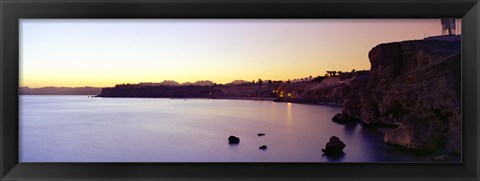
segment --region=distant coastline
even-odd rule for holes
[[[35,88],[23,87],[19,87],[19,95],[96,95],[100,94],[102,88],[96,87],[49,87]]]
[[[161,83],[118,84],[114,87],[107,88],[103,88],[101,92],[97,97],[120,97],[131,98],[138,97],[161,98],[198,98],[221,99],[268,100],[278,102],[287,102],[322,105],[337,106],[342,106],[345,96],[348,90],[344,90],[350,83],[353,79],[357,79],[368,76],[369,72],[364,70],[360,71],[353,70],[348,72],[334,71],[330,71],[324,76],[311,77],[306,78],[283,81],[262,80],[249,82],[244,81],[240,83],[220,84],[211,83],[206,85],[191,85],[180,84],[173,81],[165,81]]]

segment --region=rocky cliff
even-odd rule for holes
[[[384,125],[396,127],[385,134],[384,141],[389,144],[399,145],[410,149],[427,151],[445,148],[446,150],[456,153],[461,153],[461,41],[421,40],[382,44],[375,47],[369,52],[371,69],[369,78],[361,84],[356,85],[350,89],[356,89],[359,93],[352,93],[345,99],[343,115],[360,118],[366,124],[377,126]]]

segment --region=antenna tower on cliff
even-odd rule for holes
[[[455,19],[441,19],[442,31],[442,35],[452,35],[456,34],[456,23]]]

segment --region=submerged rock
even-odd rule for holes
[[[263,145],[259,147],[259,149],[264,150],[268,149],[267,148],[267,146],[265,145]]]
[[[333,123],[334,122],[342,123],[343,122],[342,118],[342,114],[340,113],[339,113],[335,114],[335,115],[332,119]]]
[[[343,153],[343,149],[347,146],[338,138],[339,137],[333,136],[328,140],[330,141],[326,144],[325,149],[322,149],[322,151],[326,154],[339,154]]]
[[[231,136],[228,138],[229,142],[229,144],[239,144],[240,140],[238,137],[231,135],[233,136]]]
[[[256,135],[260,136],[264,136],[266,134],[264,133],[259,133]]]
[[[351,117],[341,113],[337,113],[332,119],[332,121],[338,123],[342,124],[349,123],[356,121],[357,119],[353,117]]]

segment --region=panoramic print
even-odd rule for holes
[[[199,19],[21,19],[20,23],[19,128],[19,162],[26,162],[396,162],[461,162],[461,19],[455,19]]]

